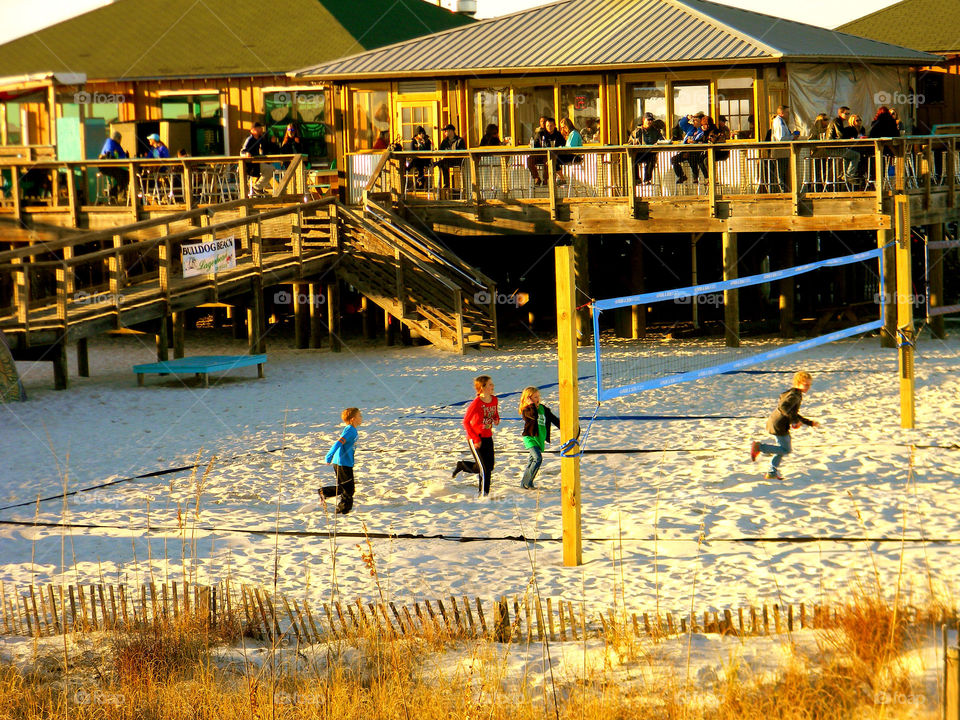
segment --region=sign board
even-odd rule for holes
[[[231,236],[226,238],[195,244],[184,244],[181,248],[181,254],[183,273],[183,278],[200,275],[213,274],[236,267],[235,238]]]

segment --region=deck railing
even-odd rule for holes
[[[718,200],[734,197],[778,195],[792,200],[793,213],[798,213],[803,198],[875,195],[879,212],[884,196],[892,192],[917,192],[925,195],[925,207],[932,192],[949,189],[948,203],[951,207],[960,178],[959,135],[937,135],[875,140],[764,142],[683,145],[676,143],[648,146],[602,146],[570,148],[479,148],[475,150],[421,153],[392,151],[379,174],[373,176],[383,153],[354,154],[348,158],[347,203],[362,203],[363,189],[408,204],[487,204],[525,202],[555,204],[583,198],[619,202],[692,200],[709,203],[713,211]]]
[[[20,218],[24,212],[39,214],[70,213],[75,220],[81,211],[159,209],[190,210],[195,207],[251,197],[251,167],[256,164],[261,174],[269,177],[268,193],[275,196],[307,195],[307,171],[302,155],[273,155],[253,158],[241,158],[237,156],[183,157],[164,159],[92,160],[73,162],[33,161],[29,158],[0,156],[0,216],[9,215]]]

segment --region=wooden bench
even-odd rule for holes
[[[209,373],[231,370],[240,367],[257,365],[259,379],[264,377],[263,365],[267,360],[267,354],[256,354],[254,355],[228,355],[187,357],[168,361],[136,365],[133,368],[139,386],[144,386],[145,374],[159,374],[194,373],[197,378],[202,378],[204,387],[209,387]]]

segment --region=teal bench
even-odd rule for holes
[[[134,365],[133,370],[137,376],[138,386],[144,386],[145,374],[161,374],[194,373],[198,378],[202,378],[204,387],[209,387],[209,381],[208,377],[210,373],[230,370],[240,367],[256,365],[258,370],[258,378],[264,378],[263,366],[267,359],[267,354],[257,354],[253,355],[239,355],[201,356],[180,358],[173,360],[146,364]]]

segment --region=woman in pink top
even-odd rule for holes
[[[463,424],[474,461],[458,461],[452,474],[454,478],[462,471],[479,474],[479,495],[489,496],[490,480],[494,464],[494,448],[492,434],[492,427],[499,424],[498,399],[494,394],[494,384],[489,376],[482,375],[475,378],[474,383],[477,396],[468,406],[463,420]]]

